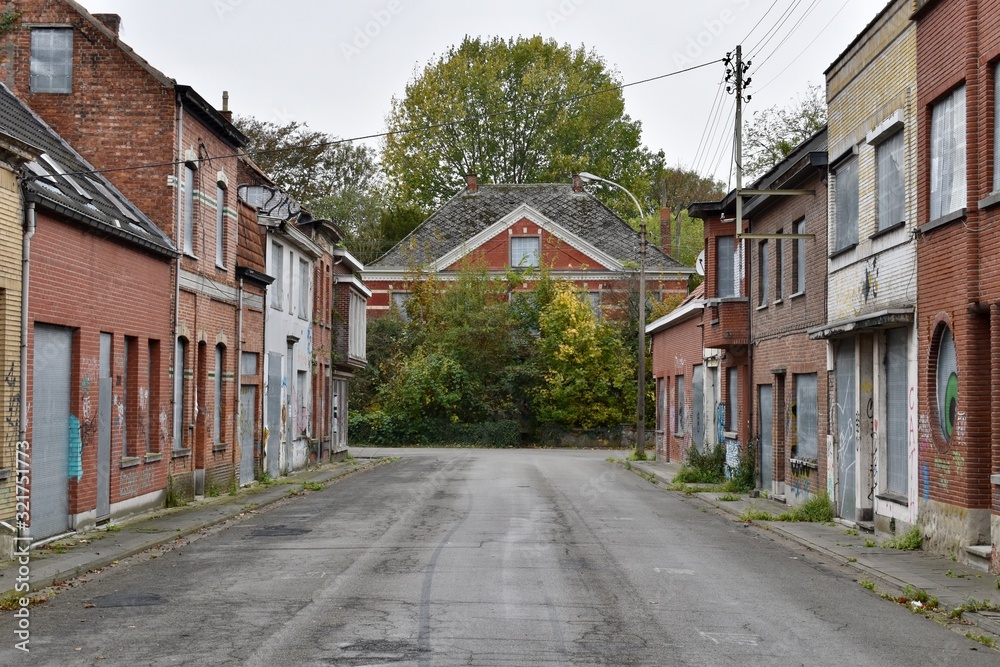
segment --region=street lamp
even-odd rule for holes
[[[646,234],[646,225],[643,211],[637,199],[630,191],[620,184],[587,172],[583,172],[578,175],[586,182],[599,181],[615,187],[626,193],[636,206],[639,216],[640,223],[639,296],[638,315],[639,319],[638,334],[638,365],[636,451],[637,458],[643,459],[645,455],[644,449],[645,441],[645,302],[645,284]]]

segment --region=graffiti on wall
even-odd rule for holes
[[[13,456],[19,436],[21,426],[20,419],[20,412],[21,404],[19,378],[16,365],[12,362],[4,380],[9,396],[4,422],[6,431],[4,441],[5,451],[10,452]]]

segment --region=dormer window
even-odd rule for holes
[[[73,31],[69,26],[65,28],[32,28],[31,35],[30,87],[33,93],[72,93]]]

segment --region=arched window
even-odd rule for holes
[[[954,340],[951,330],[947,325],[942,325],[937,336],[936,354],[936,415],[942,435],[945,440],[950,440],[955,430],[958,407],[958,377],[957,358]]]

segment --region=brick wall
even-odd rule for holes
[[[38,323],[74,328],[71,411],[81,422],[83,477],[70,481],[70,514],[80,514],[96,508],[97,432],[97,407],[99,403],[100,338],[102,331],[113,334],[112,351],[113,406],[123,406],[123,414],[113,409],[111,456],[111,504],[165,489],[170,442],[168,430],[171,392],[168,371],[171,342],[171,315],[170,262],[99,237],[71,223],[63,222],[40,209],[37,218],[37,231],[32,241],[29,328],[29,368],[34,364],[33,327]],[[125,337],[134,338],[137,357],[132,369],[137,377],[129,377],[124,361]],[[158,372],[150,379],[150,341],[158,341]],[[127,431],[134,451],[128,452],[122,435]],[[31,372],[26,375],[29,397],[33,391]],[[127,384],[133,400],[122,391]],[[146,445],[145,432],[148,427],[150,444]]]
[[[701,329],[701,318],[696,315],[670,328],[651,334],[652,360],[651,372],[658,391],[661,378],[667,398],[665,403],[666,411],[662,419],[663,430],[656,430],[656,449],[658,457],[671,461],[685,461],[687,449],[692,445],[691,428],[691,417],[693,413],[691,384],[694,366],[702,364],[703,351]],[[678,406],[676,378],[684,375],[685,389],[685,400],[683,406]],[[685,427],[681,433],[675,429],[678,408],[683,407]],[[657,395],[657,409],[663,404]]]

